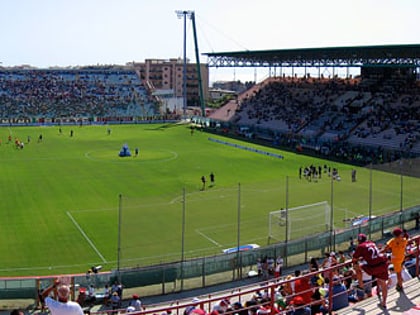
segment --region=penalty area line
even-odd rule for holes
[[[104,257],[99,251],[96,247],[83,230],[77,222],[72,216],[68,210],[67,212],[66,212],[68,216],[73,223],[86,240],[93,249],[102,260],[103,263],[107,263],[107,261]]]
[[[219,247],[222,247],[222,245],[206,235],[197,229],[194,231],[212,243]]]

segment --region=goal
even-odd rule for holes
[[[269,240],[280,241],[284,241],[286,237],[286,231],[287,233],[287,239],[289,240],[327,231],[330,229],[330,221],[331,209],[327,201],[320,202],[296,207],[287,210],[283,209],[269,212],[268,233]]]

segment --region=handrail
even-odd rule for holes
[[[139,314],[143,315],[154,314],[160,314],[170,309],[174,315],[179,315],[183,314],[185,308],[192,306],[196,306],[202,309],[205,313],[210,314],[214,305],[221,300],[228,299],[232,303],[233,300],[241,302],[248,297],[254,294],[256,290],[268,292],[269,300],[263,303],[257,305],[266,307],[266,313],[272,315],[285,313],[291,309],[283,310],[278,310],[275,299],[277,287],[283,286],[296,280],[306,278],[308,279],[321,273],[328,274],[329,283],[328,292],[332,292],[333,282],[333,274],[339,269],[351,267],[353,262],[349,258],[346,262],[327,268],[305,274],[299,277],[287,279],[275,278],[266,281],[255,283],[251,286],[238,288],[228,293],[224,292],[217,292],[210,294],[205,298],[201,298],[199,302],[185,302],[185,300],[176,300],[166,306],[161,304],[157,305],[148,305],[146,309],[140,312],[132,312],[132,314]],[[409,243],[416,245],[412,249],[412,253],[416,254],[416,268],[415,274],[418,278],[420,267],[420,235],[410,238]],[[125,313],[125,309],[117,310],[103,310],[89,313],[92,315],[100,315],[120,312]],[[328,311],[331,315],[333,305],[332,301],[336,295],[328,294]],[[226,315],[238,313],[238,310],[225,312]],[[301,308],[312,304],[306,304],[298,307]],[[249,309],[256,306],[244,307],[244,309]],[[288,297],[291,298],[297,294],[294,294]],[[304,293],[299,291],[299,294]]]

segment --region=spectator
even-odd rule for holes
[[[113,310],[117,310],[117,309],[121,308],[121,298],[116,291],[112,293],[111,298],[111,305]]]
[[[309,271],[311,272],[318,271],[319,269],[319,265],[317,259],[315,257],[311,257],[309,263]]]
[[[192,312],[197,309],[199,305],[200,301],[200,299],[196,297],[192,299],[192,305],[189,306],[185,309],[183,314],[185,315],[189,315],[194,313]]]
[[[296,296],[300,296],[305,304],[310,304],[311,302],[311,297],[313,293],[312,290],[309,277],[305,276],[301,277],[301,271],[296,269],[295,274],[296,279],[294,282],[294,291]]]
[[[93,304],[97,301],[96,300],[95,288],[93,284],[91,284],[88,289],[88,299],[89,303]]]
[[[320,286],[316,285],[314,289],[313,293],[311,297],[311,312],[312,314],[316,314],[326,309],[326,306],[324,297],[321,293],[320,288]]]
[[[139,300],[139,295],[135,294],[133,294],[128,306],[132,312],[139,312],[143,310],[144,310],[144,308],[140,299]]]
[[[394,268],[393,264],[391,264],[388,266],[389,272],[388,289],[396,287],[398,283],[398,278]],[[404,265],[402,268],[401,275],[403,282],[412,279],[412,277]]]
[[[105,284],[104,291],[104,302],[103,300],[104,305],[108,306],[109,304],[109,303],[111,296],[111,289],[110,289],[108,284]]]
[[[391,262],[395,271],[397,277],[396,290],[398,291],[402,291],[403,287],[402,270],[405,257],[408,240],[404,236],[403,230],[399,228],[394,228],[393,233],[394,237],[387,242],[385,248],[382,250],[385,252],[389,251],[392,252],[391,258]]]
[[[231,308],[230,301],[227,299],[222,299],[222,300],[215,304],[212,309],[212,313],[217,312],[217,314],[222,314],[230,310],[231,310]]]
[[[281,276],[282,274],[283,263],[283,258],[280,256],[278,256],[276,260],[275,271],[275,278],[277,278]]]
[[[415,277],[416,275],[416,255],[414,254],[409,254],[404,263],[404,267],[406,268],[409,273],[411,277]]]
[[[45,300],[45,303],[52,315],[84,315],[83,311],[81,307],[78,303],[73,301],[69,301],[70,293],[70,286],[63,284],[61,284],[59,280],[55,280],[53,284],[42,292],[42,295]],[[55,300],[48,296],[53,290],[56,291],[57,296],[59,300]]]
[[[288,313],[288,314],[293,315],[311,315],[311,308],[307,306],[305,306],[305,303],[301,296],[298,296],[294,297],[290,304],[291,311],[289,312]]]
[[[375,243],[367,240],[366,234],[358,234],[358,245],[353,255],[353,259],[352,259],[355,271],[357,276],[359,288],[364,291],[364,287],[362,275],[362,269],[368,274],[376,277],[378,285],[380,289],[382,297],[381,303],[379,305],[386,310],[387,292],[388,268],[387,259],[378,249]],[[364,261],[363,263],[359,263],[362,258]]]
[[[343,283],[342,282],[339,276],[335,275],[333,276],[332,295],[332,311],[336,311],[343,308],[348,306],[349,304],[349,298],[347,289]],[[325,298],[328,300],[330,293],[328,290]]]

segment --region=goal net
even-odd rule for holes
[[[327,231],[330,229],[330,214],[331,210],[327,201],[305,205],[288,209],[288,210],[283,209],[270,212],[268,226],[269,240],[280,241],[284,241],[287,233],[287,239],[289,240]]]

